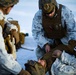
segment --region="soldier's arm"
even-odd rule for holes
[[[75,55],[76,57],[76,51],[74,49],[74,44],[70,45],[69,44],[67,45],[60,44],[62,45],[59,45],[55,48],[51,51],[53,51],[57,50],[64,51],[67,53],[72,54],[70,55]]]
[[[44,55],[40,60],[45,60],[46,62],[46,66],[45,70],[46,72],[49,71],[56,58],[52,57],[52,52],[48,52],[45,54]]]
[[[5,69],[15,74],[18,74],[21,70],[22,68],[18,62],[13,58],[12,54],[8,54],[5,48],[5,45],[4,40],[2,34],[2,27],[0,25],[0,43],[1,41],[0,46],[0,61],[1,59],[0,63]]]
[[[76,25],[75,21],[74,16],[71,10],[70,11],[67,7],[63,7],[65,8],[62,8],[62,14],[63,20],[62,20],[64,23],[64,27],[66,27],[67,32],[65,38],[64,36],[61,40],[63,44],[67,45],[70,39],[76,40],[76,36],[75,38],[76,34]]]

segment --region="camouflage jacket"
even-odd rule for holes
[[[12,55],[13,54],[8,54],[5,48],[4,38],[3,37],[2,30],[2,26],[0,24],[0,43],[1,41],[0,46],[0,72],[1,74],[0,75],[9,75],[10,73],[10,72],[14,74],[18,74],[21,70],[22,69],[20,65],[14,58]],[[6,24],[5,16],[2,12],[1,10],[0,13],[0,20],[4,19],[5,21]],[[11,25],[10,29],[14,29],[12,28],[17,29],[16,26],[12,25]],[[9,24],[9,26],[10,26],[10,25]]]
[[[76,75],[76,57],[67,53],[64,51],[63,52],[60,59],[56,59],[52,66],[51,70],[52,74],[53,75]]]
[[[61,15],[62,26],[64,27],[64,22],[66,22],[67,33],[66,36],[60,39],[61,40],[63,44],[67,45],[69,40],[72,40],[70,39],[75,40],[76,40],[76,36],[75,38],[76,34],[76,26],[75,22],[74,17],[71,10],[69,10],[66,6],[62,6]],[[32,34],[38,45],[42,48],[46,43],[53,44],[54,44],[54,39],[50,39],[44,36],[44,32],[45,32],[42,26],[42,10],[39,10],[35,15],[33,19],[32,28]],[[59,4],[57,4],[57,5],[59,9]]]

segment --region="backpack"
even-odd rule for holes
[[[26,33],[20,32],[20,26],[17,20],[15,20],[11,19],[13,20],[8,20],[11,24],[15,25],[18,29],[17,35],[18,33],[19,37],[19,41],[16,45],[16,49],[19,49],[20,48],[23,43],[24,45],[25,39],[25,37],[28,36],[28,33],[24,34]]]

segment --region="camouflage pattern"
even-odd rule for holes
[[[19,1],[20,0],[0,0],[0,6],[7,7],[17,4]]]
[[[4,24],[8,23],[8,21],[6,20],[5,14],[0,10],[0,19],[1,21],[0,21],[0,24],[2,24],[2,25],[0,25],[0,33],[1,35],[0,35],[0,41],[1,43],[0,43],[0,52],[1,54],[0,55],[1,58],[0,58],[0,75],[12,75],[10,74],[11,71],[14,75],[17,75],[21,71],[22,68],[21,65],[17,61],[15,61],[14,57],[12,56],[12,54],[8,54],[5,48],[4,37],[3,37],[3,33],[2,32],[3,32],[3,27],[5,27],[5,25]],[[10,27],[10,30],[15,29],[17,30],[17,27],[13,25],[12,25],[9,22],[8,27]],[[13,48],[15,47],[15,44],[14,44],[15,42],[13,42],[10,40],[10,43],[11,43]],[[0,9],[1,7],[4,8],[4,7],[0,6]],[[2,2],[2,0],[0,0],[0,2]],[[7,8],[5,8],[6,10]],[[4,19],[4,21],[3,20]],[[3,23],[3,22],[5,22]],[[4,0],[3,1],[4,1]],[[4,26],[3,26],[4,25]],[[13,46],[14,46],[14,47]],[[1,59],[2,58],[2,59]]]
[[[73,55],[74,56],[70,55],[64,51],[63,52],[60,59],[56,59],[56,60],[52,65],[51,69],[52,75],[76,75],[76,57]]]

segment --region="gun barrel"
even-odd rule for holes
[[[31,51],[34,51],[34,49],[24,48],[26,47],[20,47],[23,49]]]
[[[25,33],[24,36],[29,36],[29,34],[27,33]]]

